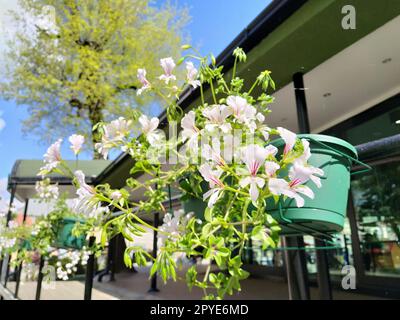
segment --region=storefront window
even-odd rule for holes
[[[352,192],[361,247],[361,252],[366,275],[374,275],[393,276],[400,277],[400,186],[400,160],[393,160],[374,166],[374,170],[368,173],[354,177],[352,183]]]
[[[353,254],[351,239],[351,233],[348,218],[346,218],[345,222],[344,229],[342,233],[333,235],[331,240],[326,243],[326,249],[322,249],[326,251],[329,266],[329,270],[332,275],[341,275],[341,271],[344,265],[354,265]],[[319,249],[315,245],[315,239],[310,236],[305,236],[304,240],[307,250],[306,249],[307,267],[309,274],[314,274],[317,272],[316,257],[316,249]]]
[[[277,247],[275,250],[268,249],[270,250],[263,250],[261,245],[262,244],[256,241],[252,241],[250,245],[246,247],[244,261],[248,264],[254,264],[262,266],[275,267],[283,267],[283,254],[280,240]]]

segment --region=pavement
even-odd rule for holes
[[[171,280],[165,285],[161,279],[157,279],[157,286],[160,292],[149,292],[150,284],[148,276],[148,269],[139,269],[138,273],[127,272],[116,274],[116,281],[110,283],[105,276],[102,283],[95,281],[94,286],[96,289],[109,294],[122,300],[194,300],[201,299],[203,295],[202,290],[194,288],[190,292],[184,280],[184,272],[178,272],[178,275],[181,279],[175,282]],[[242,282],[242,291],[231,296],[224,297],[228,300],[289,300],[287,284],[284,279],[275,277],[255,278],[250,277]],[[350,292],[337,290],[333,290],[333,300],[378,300],[383,298]],[[311,300],[318,300],[318,288],[310,288]]]
[[[150,285],[149,274],[149,268],[139,268],[137,274],[129,271],[115,274],[116,281],[111,282],[107,276],[103,277],[103,282],[99,282],[95,279],[92,294],[92,300],[197,300],[201,299],[203,295],[203,291],[197,288],[189,290],[184,279],[185,270],[178,271],[178,280],[175,282],[171,280],[165,285],[161,279],[157,278],[157,282],[158,292],[149,292]],[[284,279],[280,277],[265,277],[259,278],[251,277],[241,282],[243,290],[231,296],[225,296],[225,300],[289,300],[287,285]],[[58,281],[49,286],[44,285],[42,289],[41,300],[83,300],[84,292],[84,283],[81,281]],[[376,300],[383,299],[378,297],[356,293],[349,291],[333,290],[333,300]],[[36,286],[36,282],[21,282],[19,292],[19,298],[23,300],[32,300],[35,298]],[[310,287],[311,300],[318,300],[318,288]],[[15,289],[15,282],[9,282],[7,288],[13,293]],[[200,266],[199,277],[203,273]]]

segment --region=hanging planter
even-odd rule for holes
[[[310,148],[312,156],[309,160],[309,164],[324,171],[324,176],[321,178],[322,188],[318,188],[310,181],[305,185],[311,188],[315,195],[314,199],[306,199],[303,207],[298,208],[294,199],[287,198],[286,201],[281,197],[278,203],[275,203],[271,197],[267,204],[267,210],[279,223],[282,227],[281,234],[290,235],[313,234],[324,234],[342,232],[347,209],[348,196],[350,185],[351,168],[355,163],[360,164],[370,170],[369,166],[359,161],[355,147],[345,141],[335,137],[315,134],[301,134],[297,138],[309,140],[310,144]],[[280,139],[272,142],[281,152],[284,146],[284,141]]]
[[[309,164],[324,171],[324,175],[321,179],[322,184],[322,188],[318,188],[310,181],[305,185],[311,188],[315,195],[314,199],[306,199],[304,207],[298,208],[294,199],[287,198],[285,201],[282,197],[277,204],[272,198],[267,199],[267,212],[271,214],[278,222],[282,228],[281,235],[289,235],[318,234],[323,235],[340,232],[343,228],[347,209],[348,195],[350,184],[351,167],[355,164],[360,164],[370,170],[369,166],[359,161],[356,149],[349,143],[341,139],[330,136],[314,134],[303,134],[298,136],[299,139],[307,139],[310,143],[310,148],[312,156],[309,160]],[[204,201],[199,197],[187,195],[182,199],[182,207],[186,213],[193,212],[200,219],[204,220],[204,213],[208,203]],[[270,143],[275,146],[282,152],[285,143],[281,138]],[[203,182],[199,185],[201,189],[200,195],[209,190],[208,184]],[[287,170],[281,172],[282,176],[287,176]],[[180,181],[181,186],[185,185],[184,179]]]
[[[55,246],[59,248],[82,249],[85,244],[86,240],[84,236],[77,237],[72,234],[72,231],[76,223],[83,223],[83,220],[75,218],[70,217],[68,218],[63,218],[57,231],[57,236]]]
[[[24,249],[30,251],[33,249],[31,241],[27,239],[23,239],[25,240],[22,240],[21,245],[21,249]]]

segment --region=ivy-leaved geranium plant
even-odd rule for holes
[[[85,266],[91,252],[99,256],[101,252],[101,248],[95,245],[90,248],[84,245],[81,249],[73,248],[58,248],[57,245],[58,236],[63,227],[64,219],[71,218],[78,220],[71,232],[74,237],[85,236],[91,229],[92,218],[86,217],[82,214],[76,214],[67,201],[66,195],[59,195],[58,185],[52,185],[49,178],[37,182],[36,187],[38,197],[41,202],[52,203],[53,209],[44,216],[38,217],[35,221],[31,228],[31,232],[27,240],[30,244],[30,250],[38,253],[41,257],[45,259],[45,266],[53,266],[55,269],[55,275],[58,280],[69,280],[78,270],[80,266]],[[31,262],[27,260],[23,262]]]
[[[137,264],[146,266],[147,260],[152,260],[151,276],[158,272],[165,281],[170,278],[177,280],[176,256],[199,257],[208,262],[205,274],[200,274],[195,264],[186,271],[186,280],[189,288],[198,287],[203,290],[206,299],[221,298],[241,290],[240,281],[250,275],[243,268],[242,256],[249,239],[261,242],[263,250],[277,245],[280,226],[267,211],[267,201],[277,202],[280,197],[293,198],[299,207],[304,205],[304,196],[314,198],[313,191],[304,184],[311,180],[319,187],[322,170],[310,166],[307,162],[311,155],[308,141],[297,139],[296,134],[282,127],[272,128],[265,123],[273,97],[266,92],[276,87],[268,70],[255,77],[250,85],[236,75],[237,64],[246,62],[246,55],[239,47],[233,53],[235,62],[230,76],[224,74],[223,66],[218,66],[213,55],[202,57],[194,50],[176,62],[170,57],[159,60],[164,73],[157,78],[148,80],[145,67],[138,70],[138,78],[142,85],[137,93],[154,95],[164,104],[169,127],[160,128],[160,119],[135,112],[131,119],[120,118],[108,123],[99,123],[95,128],[102,133],[102,141],[95,146],[105,158],[111,149],[118,149],[130,155],[135,162],[125,188],[116,191],[106,184],[93,187],[86,184],[81,172],[75,172],[80,208],[89,211],[110,208],[121,213],[103,225],[103,242],[116,233],[121,233],[130,241],[144,233],[145,227],[158,231],[161,241],[158,254],[155,258],[138,246],[128,247],[125,256],[125,263],[132,266],[132,256]],[[199,214],[172,210],[171,199],[171,187],[180,189],[184,202],[198,197],[205,202],[205,209]],[[43,174],[62,168],[62,172],[71,172],[60,157],[58,145],[50,146]],[[181,101],[193,90],[200,90],[199,103],[189,106],[187,114],[181,109]],[[142,215],[160,212],[164,215],[162,227],[155,227],[144,219]],[[174,70],[184,65],[187,71],[185,79],[177,79]],[[270,142],[278,137],[284,139],[284,150],[279,150]],[[140,200],[133,200],[131,194],[141,194]],[[261,92],[257,97],[253,92]],[[184,46],[185,51],[192,48]]]

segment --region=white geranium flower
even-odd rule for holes
[[[172,214],[167,212],[164,216],[163,223],[159,228],[160,232],[159,237],[162,247],[164,245],[166,240],[172,240],[172,241],[176,240],[181,236],[185,234],[186,230],[186,226],[189,220],[192,218],[193,214],[192,212],[185,215],[185,211],[181,209],[176,211]]]
[[[120,141],[124,139],[130,132],[132,126],[132,122],[131,120],[127,120],[122,117],[117,118],[119,119],[114,120],[110,123],[104,127],[104,134],[107,139],[107,140],[116,141]]]
[[[200,87],[201,83],[198,79],[197,81],[198,75],[198,71],[194,66],[192,62],[186,62],[187,78],[187,82],[194,88]]]
[[[104,126],[104,133],[102,137],[102,141],[95,144],[95,148],[99,153],[103,155],[104,159],[106,159],[110,150],[115,147],[123,144],[125,138],[129,135],[132,125],[132,121],[121,117],[117,119]]]
[[[259,170],[264,164],[267,157],[271,151],[258,145],[253,144],[246,147],[243,151],[242,156],[242,160],[245,164],[247,169],[246,176],[239,181],[239,185],[244,188],[250,185],[250,196],[253,202],[257,201],[259,194],[259,188],[264,188],[265,182],[263,178],[257,176]]]
[[[275,175],[276,171],[280,169],[280,165],[273,161],[266,161],[265,164],[265,170],[266,174],[270,177],[273,177]]]
[[[237,158],[240,156],[240,150],[239,148],[241,140],[241,137],[235,135],[229,134],[224,136],[223,141],[223,158],[227,163],[231,163]]]
[[[71,148],[75,155],[78,155],[80,152],[85,140],[84,136],[76,134],[74,134],[69,137],[69,141],[71,144],[70,148]]]
[[[269,188],[272,194],[277,195],[284,195],[291,198],[295,199],[297,206],[300,207],[304,206],[304,200],[299,194],[299,193],[304,195],[312,199],[314,198],[314,193],[308,186],[302,185],[311,179],[320,187],[321,185],[318,177],[314,176],[315,173],[314,168],[306,167],[295,163],[290,170],[289,173],[290,182],[285,181],[287,180],[281,179],[271,178],[269,181]]]
[[[278,127],[277,130],[279,133],[281,137],[285,142],[284,155],[285,155],[292,150],[295,144],[296,140],[296,134],[284,128],[280,127]]]
[[[202,157],[207,160],[212,161],[214,165],[221,166],[225,166],[226,162],[224,158],[221,154],[220,145],[218,141],[219,140],[215,140],[212,147],[208,144],[203,145],[202,148]]]
[[[171,80],[176,80],[176,77],[172,73],[176,65],[174,61],[171,57],[167,57],[167,58],[162,59],[161,58],[160,63],[164,71],[164,74],[159,77],[160,80],[165,81],[166,84],[168,85]]]
[[[270,135],[271,128],[264,124],[265,118],[265,117],[263,114],[259,113],[256,114],[256,119],[258,122],[257,124],[255,120],[253,123],[253,130],[251,127],[252,132],[256,131],[260,132],[265,140],[268,140]]]
[[[161,137],[160,133],[157,130],[159,123],[159,119],[155,117],[149,119],[146,115],[142,115],[139,119],[139,121],[142,127],[142,131],[143,133],[146,137],[150,144],[154,144],[159,141],[160,141]]]
[[[35,189],[40,199],[45,200],[58,199],[59,195],[59,190],[57,185],[51,185],[50,183],[50,179],[46,179],[36,182]]]
[[[40,169],[40,173],[37,175],[42,175],[41,172],[44,171],[49,172],[56,168],[62,160],[61,155],[60,149],[61,147],[62,139],[59,139],[48,148],[46,153],[44,155],[44,160],[45,166],[44,166]]]
[[[232,128],[231,129],[231,124],[226,122],[226,118],[230,116],[232,112],[231,108],[225,105],[213,105],[203,110],[203,115],[210,121],[206,123],[205,128],[207,131],[212,132],[219,127],[223,133],[228,133]]]
[[[182,132],[182,137],[184,142],[188,140],[188,147],[192,150],[197,150],[198,144],[198,139],[200,132],[200,130],[196,127],[195,120],[195,113],[194,111],[190,111],[183,117],[181,122]]]
[[[117,201],[119,201],[122,197],[122,193],[120,191],[116,190],[117,191],[112,192],[110,196],[112,200]]]
[[[229,96],[227,99],[227,104],[231,109],[232,113],[239,123],[243,123],[248,125],[251,126],[251,122],[255,119],[257,112],[256,108],[249,104],[245,98],[238,96]]]
[[[289,177],[291,181],[303,183],[307,182],[309,180],[313,181],[315,185],[320,189],[321,185],[320,177],[317,176],[323,176],[324,172],[322,169],[317,168],[310,166],[305,166],[302,164],[298,162],[294,162],[293,166],[290,168],[289,173]]]
[[[142,86],[141,88],[137,90],[137,95],[141,95],[144,91],[149,90],[151,87],[151,85],[149,81],[147,80],[146,75],[146,71],[143,67],[143,69],[138,69],[137,76],[138,80],[141,82]]]
[[[85,180],[85,174],[79,170],[75,172],[75,176],[78,182],[79,186],[76,193],[77,193],[78,197],[75,202],[74,208],[77,213],[81,213],[89,217],[97,217],[101,214],[108,211],[108,207],[102,207],[98,201],[95,196],[95,191],[93,187],[88,185]]]
[[[321,184],[320,177],[324,175],[324,171],[322,169],[311,166],[307,164],[307,162],[311,156],[310,146],[309,141],[305,140],[307,139],[302,139],[303,148],[303,152],[301,156],[296,159],[295,158],[294,164],[292,168],[296,166],[298,168],[304,168],[303,170],[307,172],[308,175],[309,173],[309,179],[313,181],[318,188],[320,188]],[[296,169],[290,169],[292,170],[288,172],[290,175],[290,172]],[[297,169],[298,172],[301,169]]]
[[[209,199],[208,203],[208,207],[212,208],[215,204],[219,198],[220,194],[224,187],[224,185],[220,179],[221,173],[222,175],[222,170],[220,169],[212,170],[210,166],[207,164],[202,164],[204,165],[200,166],[199,170],[204,179],[208,182],[209,182],[210,190],[206,192],[203,196],[203,200]]]
[[[303,154],[294,161],[302,164],[306,164],[309,159],[311,156],[310,146],[309,141],[305,139],[301,139],[301,141],[303,145]]]

